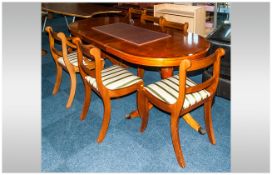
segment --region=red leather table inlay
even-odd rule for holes
[[[93,27],[92,29],[122,40],[139,46],[153,42],[163,39],[171,37],[171,35],[164,33],[159,32],[150,30],[132,25],[131,24],[121,23],[112,23],[114,24],[109,24],[101,26]]]

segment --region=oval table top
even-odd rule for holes
[[[116,56],[128,62],[140,65],[149,66],[162,67],[166,67],[179,66],[181,59],[196,59],[204,56],[210,47],[210,42],[201,36],[194,33],[182,32],[178,30],[172,29],[168,29],[165,31],[159,26],[151,24],[142,24],[136,21],[132,25],[159,32],[165,32],[171,35],[170,37],[164,39],[138,46],[125,41],[100,32],[91,28],[93,27],[120,22],[125,23],[129,23],[129,20],[124,17],[114,16],[112,17],[95,17],[87,19],[77,21],[69,25],[69,28],[72,34],[79,37],[83,40],[88,43],[93,44],[99,48]]]

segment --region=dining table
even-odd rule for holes
[[[113,7],[111,7],[107,6],[104,2],[105,5],[100,4],[96,3],[42,3],[42,11],[49,12],[64,15],[67,26],[69,25],[68,21],[66,17],[66,16],[70,16],[73,17],[72,20],[72,22],[74,22],[76,17],[79,18],[90,18],[96,15],[107,14],[112,14],[121,13],[122,11]]]
[[[86,43],[91,44],[99,48],[103,52],[113,55],[129,63],[138,66],[138,75],[143,76],[143,70],[147,67],[155,67],[161,70],[161,78],[167,78],[173,75],[173,69],[179,66],[181,60],[190,59],[192,62],[205,56],[210,47],[210,42],[198,34],[172,29],[164,29],[158,25],[154,25],[151,23],[141,23],[139,19],[132,22],[126,17],[118,16],[99,16],[82,20],[69,24],[69,29],[72,35],[81,38]],[[201,134],[205,134],[205,131],[189,113],[183,116],[183,118],[190,126]],[[130,114],[132,118],[137,116],[137,110]]]

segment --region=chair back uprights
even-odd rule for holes
[[[74,71],[74,67],[72,63],[70,62],[74,60],[69,60],[68,55],[70,53],[74,50],[76,49],[76,45],[75,45],[68,40],[71,40],[71,37],[66,37],[66,35],[62,32],[57,33],[53,31],[52,27],[48,26],[46,28],[46,32],[48,33],[49,39],[49,45],[52,56],[55,62],[58,63],[58,59],[59,57],[63,57],[63,61],[65,64],[64,68],[65,67],[71,71]],[[59,51],[55,46],[55,41],[60,41],[61,43],[62,51]],[[75,57],[75,62],[77,61]]]
[[[49,40],[49,45],[52,56],[55,61],[56,62],[57,62],[57,58],[60,57],[62,57],[62,52],[56,49],[55,46],[55,40],[61,41],[60,40],[57,36],[57,33],[53,31],[52,27],[48,26],[45,29],[45,30],[48,34]]]
[[[128,16],[129,20],[131,20],[136,17],[137,18],[141,18],[139,17],[143,14],[146,14],[147,12],[148,11],[144,9],[140,9],[130,8],[128,10]]]
[[[177,106],[181,106],[183,105],[186,94],[190,94],[201,91],[205,89],[206,90],[210,93],[210,96],[214,96],[218,84],[220,72],[220,64],[221,58],[225,53],[224,49],[220,48],[218,48],[214,53],[206,57],[200,59],[192,60],[185,60],[181,61],[179,68],[179,96],[177,100]],[[193,86],[186,87],[186,76],[188,72],[199,70],[209,67],[209,66],[213,66],[213,76],[201,83]]]
[[[76,37],[74,38],[73,39],[73,43],[75,43],[77,45],[78,49],[78,58],[79,70],[80,74],[84,79],[86,76],[90,76],[96,79],[97,83],[97,89],[95,88],[93,88],[97,93],[102,94],[101,92],[105,92],[106,91],[105,87],[102,82],[102,77],[101,73],[104,67],[104,60],[101,56],[101,50],[96,47],[92,45],[86,45],[82,44],[82,42],[80,38]],[[85,59],[84,61],[84,55],[90,58],[94,59],[95,63],[95,68],[94,70],[90,70],[87,68],[86,67],[84,63],[87,60]]]

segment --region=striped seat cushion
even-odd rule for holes
[[[179,76],[177,75],[172,77],[158,81],[158,82],[148,85],[148,86],[144,88],[153,95],[159,99],[167,103],[172,104],[176,103],[178,97],[179,91]],[[185,109],[208,97],[211,96],[209,92],[205,90],[202,90],[197,92],[189,94],[186,94],[183,106],[184,110]],[[192,79],[187,78],[186,81],[186,87],[194,86],[197,84],[191,80]]]
[[[73,66],[78,66],[77,53],[76,51],[73,52],[67,55],[70,62]],[[63,58],[64,57],[59,57],[58,60],[58,62],[64,66],[66,66],[64,61]],[[83,64],[86,65],[86,64],[83,59]],[[91,59],[90,61],[92,61]]]
[[[130,72],[124,68],[121,67],[117,65],[113,65],[115,66],[112,66],[103,70],[102,71],[102,79],[103,85],[107,88],[111,90],[114,90],[124,88],[134,84],[140,81],[142,81],[140,77],[134,75]],[[90,76],[86,76],[85,78],[91,85],[97,89],[97,86],[96,79]]]

